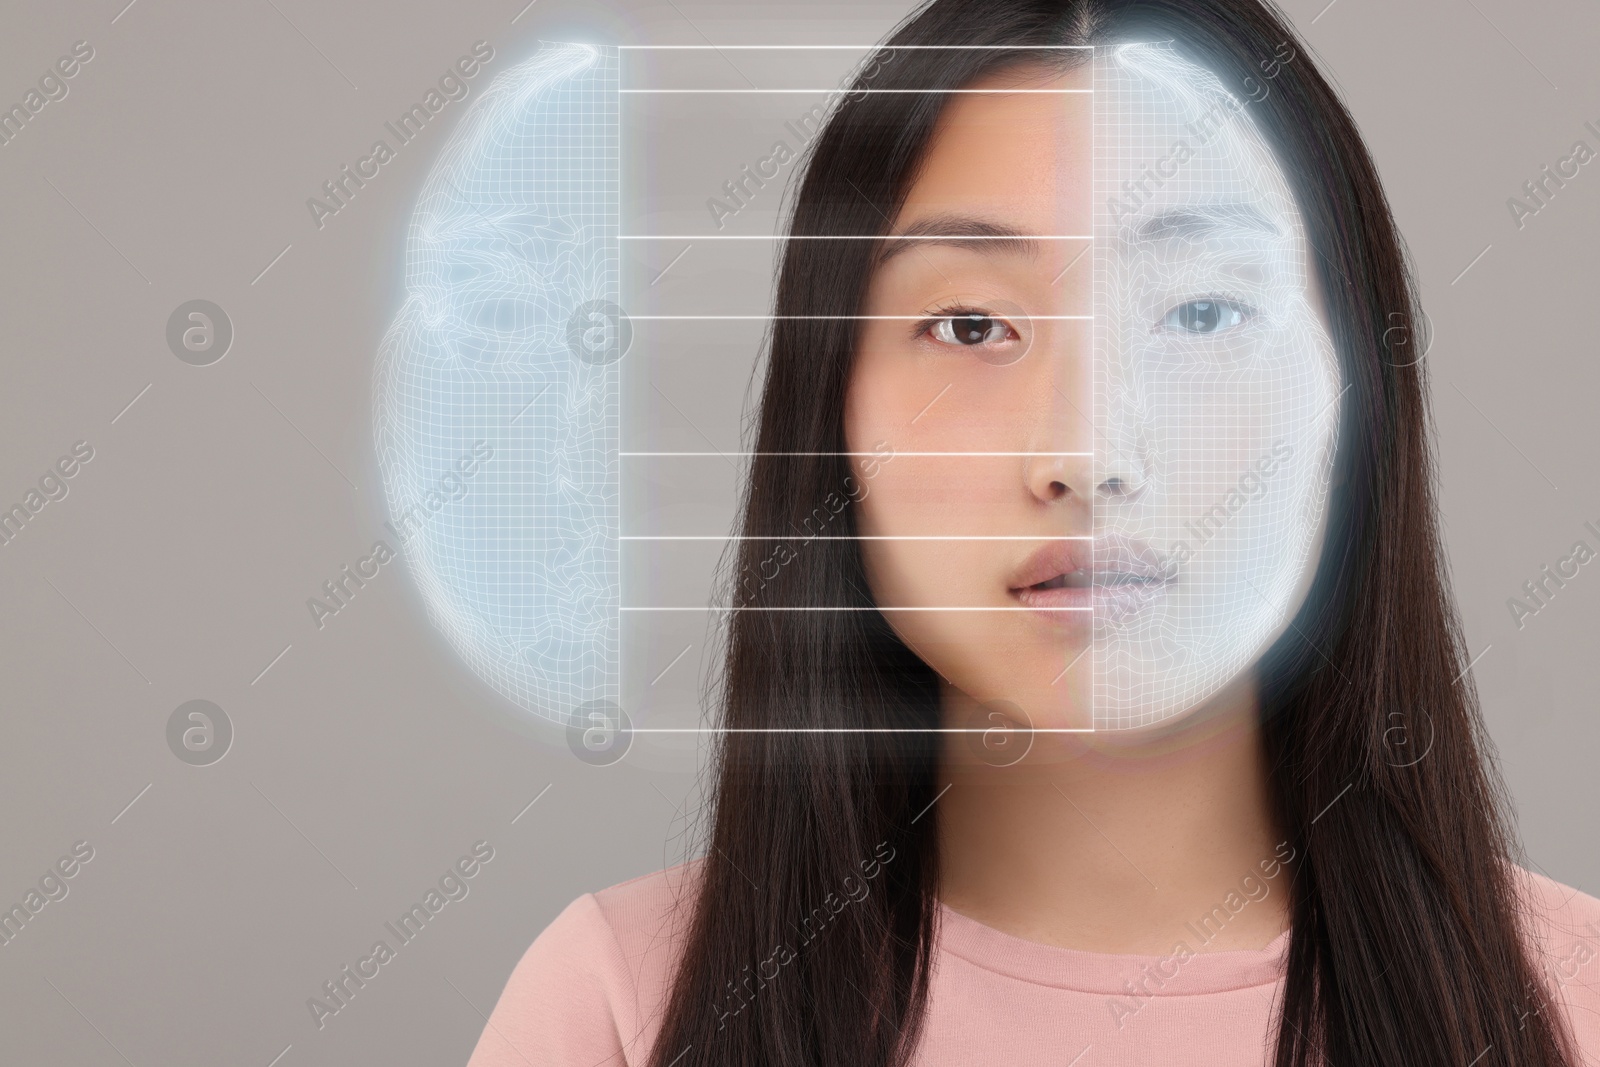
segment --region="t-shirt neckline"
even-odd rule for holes
[[[1190,927],[1174,940],[1174,948],[1161,955],[1107,954],[1051,945],[1016,937],[957,912],[941,901],[939,905],[939,948],[975,966],[1028,983],[1095,994],[1152,996],[1208,994],[1274,983],[1283,976],[1291,933],[1286,930],[1262,949],[1203,951],[1202,932]]]

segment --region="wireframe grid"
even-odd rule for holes
[[[1138,499],[1096,499],[1092,728],[1123,729],[1157,723],[1210,697],[1250,662],[1284,622],[1322,521],[1337,412],[1332,347],[1304,298],[1305,276],[1292,237],[1304,238],[1291,196],[1237,100],[1210,74],[1160,44],[1096,49],[1093,88],[1093,235],[1038,235],[1091,241],[1094,248],[1094,367],[1095,481],[1139,487]],[[620,585],[620,461],[668,454],[621,451],[617,363],[595,366],[569,360],[558,327],[585,300],[618,300],[617,240],[668,240],[668,235],[620,234],[618,113],[621,101],[618,49],[554,45],[505,76],[476,103],[430,178],[411,228],[407,302],[385,342],[378,391],[380,457],[392,513],[412,511],[472,441],[499,440],[492,474],[432,519],[408,547],[432,617],[475,671],[525,709],[570,724],[586,700],[618,701],[622,663],[618,619],[622,611],[713,611],[719,606],[622,605]],[[1253,320],[1202,342],[1148,329],[1153,302],[1219,286],[1250,295],[1209,301],[1214,313],[1249,305]],[[1123,577],[1157,570],[1171,578],[1160,596],[1129,597]],[[1254,205],[1280,232],[1247,234],[1236,209]],[[1170,178],[1172,146],[1187,139],[1190,149]],[[1167,216],[1155,241],[1139,229],[1160,219]]]
[[[375,385],[376,441],[387,501],[431,620],[476,673],[518,706],[558,722],[577,723],[582,704],[619,698],[619,364],[591,354],[617,342],[603,333],[620,327],[592,309],[618,304],[619,58],[616,48],[551,44],[496,79],[464,116],[426,181],[407,234],[404,304],[383,341]],[[480,456],[470,475],[460,466],[463,456]]]
[[[1309,302],[1305,232],[1281,171],[1240,101],[1210,72],[1183,58],[1168,42],[1102,48],[1094,63],[1095,309],[1093,375],[1097,486],[1118,486],[1096,499],[1093,721],[1099,729],[1125,729],[1157,723],[1207,700],[1247,667],[1287,624],[1303,585],[1325,510],[1334,443],[1338,373],[1331,342]]]

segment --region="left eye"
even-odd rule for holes
[[[1014,336],[1012,329],[1003,320],[978,314],[964,314],[950,316],[936,320],[929,331],[935,339],[943,343],[969,346],[1004,342]]]
[[[1233,302],[1220,300],[1187,301],[1170,309],[1162,319],[1161,326],[1198,334],[1211,334],[1241,325],[1253,315],[1252,310]]]

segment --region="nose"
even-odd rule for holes
[[[1137,391],[1118,379],[1101,387],[1100,395],[1103,399],[1095,406],[1096,423],[1095,428],[1100,478],[1098,489],[1104,502],[1132,501],[1142,494],[1148,481],[1148,471],[1144,413],[1136,397]]]
[[[1142,451],[1137,442],[1137,431],[1130,420],[1121,425],[1108,427],[1106,433],[1101,436],[1103,450],[1100,456],[1101,475],[1098,490],[1102,498],[1108,502],[1135,500],[1142,494],[1147,481],[1145,464],[1141,460]]]
[[[1086,505],[1097,499],[1103,502],[1132,501],[1141,496],[1147,481],[1135,419],[1115,418],[1104,420],[1110,425],[1096,426],[1082,406],[1058,391],[1059,411],[1049,418],[1051,429],[1036,438],[1036,448],[1025,459],[1025,484],[1035,499],[1047,504],[1074,497]]]
[[[1130,502],[1143,494],[1148,481],[1147,415],[1138,398],[1144,394],[1121,361],[1094,354],[1092,334],[1077,321],[1069,326],[1052,322],[1040,325],[1029,358],[1029,387],[1035,396],[1023,476],[1027,489],[1037,501],[1047,504],[1076,500],[1087,510],[1095,504]]]
[[[1074,496],[1086,502],[1090,499],[1089,488],[1092,484],[1092,456],[1079,453],[1055,451],[1043,451],[1029,454],[1025,461],[1025,480],[1030,493],[1041,503],[1052,503]]]

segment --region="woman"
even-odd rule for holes
[[[807,1065],[1022,1063],[1577,1064],[1600,1055],[1600,902],[1515,867],[1442,567],[1430,481],[1423,368],[1406,347],[1417,311],[1398,235],[1355,125],[1282,19],[1254,0],[934,0],[897,30],[816,139],[793,209],[735,571],[718,768],[704,859],[578,899],[528,949],[484,1032],[472,1064]]]

